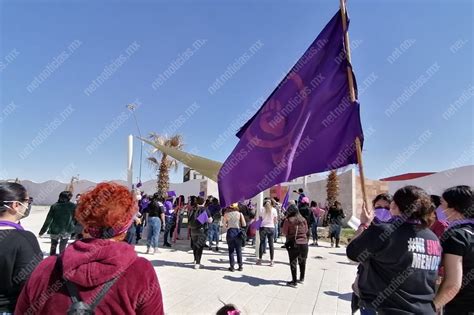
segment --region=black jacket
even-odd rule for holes
[[[435,293],[435,284],[441,259],[441,246],[435,234],[427,228],[420,229],[417,224],[405,222],[397,218],[387,223],[374,223],[358,237],[353,240],[347,247],[347,255],[351,260],[360,262],[359,277],[358,285],[360,293],[361,306],[377,310],[381,314],[435,314],[432,304]]]
[[[305,204],[300,206],[299,207],[298,209],[300,214],[306,219],[308,227],[310,228],[311,227],[313,222],[314,222],[314,217],[311,210],[308,206],[309,205]]]
[[[44,234],[48,230],[49,235],[59,235],[64,233],[68,234],[72,234],[75,230],[75,226],[74,217],[76,205],[71,202],[59,203],[59,202],[52,205],[48,213],[45,221],[39,233],[40,235]]]

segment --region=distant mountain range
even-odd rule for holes
[[[20,182],[27,190],[30,196],[34,198],[34,204],[41,205],[49,205],[56,202],[60,193],[66,189],[69,183],[64,183],[54,180],[49,180],[41,183],[37,183],[29,180],[21,180]],[[76,194],[85,192],[98,184],[87,180],[79,180],[74,183],[74,200]],[[141,189],[147,193],[152,193],[155,191],[156,181],[151,180],[144,183]],[[110,181],[126,186],[127,186],[127,182],[122,180],[114,180]]]

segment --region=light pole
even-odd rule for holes
[[[140,138],[142,138],[142,136],[138,122],[135,114],[136,106],[135,104],[130,104],[126,105],[127,109],[132,112],[134,119]],[[142,163],[143,145],[143,141],[141,141],[140,153],[140,157],[139,176],[139,182],[141,185],[141,181]]]

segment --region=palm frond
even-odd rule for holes
[[[147,160],[154,164],[158,164],[159,163],[157,159],[154,157],[148,157]]]

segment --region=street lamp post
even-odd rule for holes
[[[135,114],[136,106],[135,104],[129,104],[125,106],[127,107],[127,109],[131,111],[134,118],[134,119],[140,138],[142,138],[142,136],[138,122]],[[143,145],[143,141],[141,141],[140,154],[139,176],[139,183],[141,183],[142,164]]]

